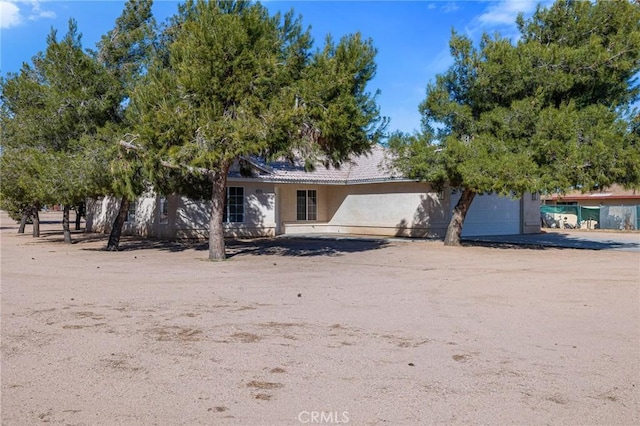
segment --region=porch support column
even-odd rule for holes
[[[280,216],[280,204],[281,190],[279,185],[274,185],[274,192],[275,196],[274,209],[275,231],[275,235],[280,235],[283,233],[281,217]]]

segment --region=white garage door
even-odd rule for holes
[[[520,234],[520,200],[506,197],[501,197],[493,194],[491,195],[476,195],[468,212],[465,220],[462,232],[462,237],[498,235],[509,235]],[[461,194],[458,190],[456,193],[451,195],[451,209],[453,210],[459,199]]]

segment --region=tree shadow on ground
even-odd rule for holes
[[[302,238],[279,238],[230,239],[226,239],[226,248],[227,258],[248,255],[267,255],[301,257],[324,256],[338,256],[345,254],[380,249],[390,243],[384,239],[324,239]],[[176,240],[122,236],[120,243],[120,251],[157,250],[172,252],[180,252],[188,250],[203,251],[208,251],[208,242],[201,240]],[[103,241],[106,247],[108,236],[104,234],[80,233],[74,236],[74,244],[93,243]],[[63,243],[63,238],[59,235],[52,235],[46,238],[46,242]],[[81,250],[96,251],[103,251],[105,247],[86,247]]]
[[[52,225],[59,224],[60,229],[55,231],[45,231],[41,229],[40,233],[41,235],[48,234],[62,234],[62,221],[44,220],[40,220],[40,226],[42,227],[45,225]],[[17,230],[20,224],[16,222],[9,225],[4,225],[0,226],[0,230],[14,230],[17,235]],[[33,224],[32,222],[28,222],[25,227],[25,231],[24,234],[32,234],[32,229]],[[72,233],[76,223],[74,221],[70,221],[70,225],[72,229]],[[84,230],[80,231],[74,231],[77,232],[84,232]]]
[[[378,239],[323,239],[301,238],[268,238],[266,239],[238,240],[229,240],[227,246],[227,256],[230,258],[243,255],[271,255],[300,257],[323,256],[339,256],[346,253],[362,252],[379,249],[389,244],[387,240]]]
[[[96,241],[105,240],[105,245],[108,235],[101,234],[86,233],[84,229],[75,230],[72,223],[70,232],[72,239],[72,244],[79,243],[86,243]],[[64,234],[62,228],[59,230],[40,230],[40,237],[43,243],[64,243]],[[31,237],[31,232],[25,231],[25,234],[17,234],[19,235],[23,235]]]
[[[343,238],[276,237],[276,238],[226,239],[226,252],[228,258],[246,255],[268,255],[302,257],[319,256],[339,256],[343,254],[361,252],[379,249],[388,245],[392,241],[382,238]],[[479,237],[467,237],[462,239],[462,245],[472,247],[485,247],[497,249],[521,249],[537,250],[560,249],[611,250],[633,251],[640,252],[640,237],[637,242],[631,241],[616,240],[614,235],[611,239],[588,239],[587,235],[577,237],[572,235],[556,233],[541,233],[539,234]],[[123,236],[120,243],[120,251],[157,250],[172,252],[180,252],[188,250],[208,251],[208,242],[203,240],[178,240]],[[104,251],[108,237],[106,234],[88,233],[81,231],[72,231],[73,244],[92,244],[92,247],[82,247],[81,250],[96,251]],[[46,231],[41,233],[41,238],[33,241],[39,243],[64,243],[62,231]],[[95,243],[104,242],[104,246],[96,247]],[[31,234],[26,233],[24,238],[31,238]]]
[[[553,248],[556,249],[561,249],[565,247],[549,247],[539,244],[519,244],[503,242],[495,242],[472,240],[464,240],[464,238],[461,242],[461,246],[466,247],[481,247],[497,249],[524,250],[544,250]]]

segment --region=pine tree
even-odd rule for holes
[[[427,87],[427,97],[419,107],[423,118],[423,131],[415,135],[396,134],[389,140],[398,155],[397,165],[411,176],[460,189],[463,195],[454,209],[445,240],[446,245],[458,245],[466,213],[476,194],[494,192],[503,195],[520,195],[526,191],[565,191],[576,187],[586,191],[618,183],[638,185],[638,149],[629,136],[629,124],[623,114],[638,96],[638,86],[632,83],[640,68],[640,5],[624,0],[589,2],[561,0],[548,8],[539,7],[531,19],[525,21],[521,15],[517,21],[522,37],[515,45],[503,37],[484,35],[477,49],[467,37],[453,33],[450,43],[454,64]]]
[[[366,92],[366,86],[375,73],[375,50],[370,41],[364,41],[357,35],[345,37],[336,45],[328,39],[325,48],[311,54],[311,37],[293,13],[271,16],[262,5],[242,1],[189,1],[182,6],[162,38],[163,43],[155,62],[149,69],[145,84],[135,90],[131,101],[137,115],[139,144],[154,160],[150,161],[155,183],[167,174],[167,165],[198,181],[207,180],[212,207],[209,228],[209,259],[220,260],[226,258],[222,224],[225,199],[227,174],[232,163],[243,156],[253,155],[274,156],[295,151],[305,155],[310,166],[316,159],[337,165],[351,154],[367,151],[383,130],[374,96]]]
[[[2,104],[3,150],[15,160],[20,156],[31,162],[22,169],[18,182],[30,181],[28,187],[22,184],[24,200],[16,200],[38,205],[59,203],[63,205],[63,228],[66,242],[70,244],[69,209],[84,201],[85,196],[96,192],[96,181],[87,180],[89,176],[95,176],[96,170],[92,155],[95,139],[101,128],[117,114],[118,99],[111,89],[113,85],[112,79],[98,63],[82,48],[81,39],[75,21],[70,20],[67,34],[61,40],[57,39],[56,30],[52,30],[47,39],[47,48],[32,59],[33,65],[24,64],[20,73],[10,75],[2,81]],[[19,194],[20,192],[3,188],[2,194]]]
[[[142,159],[139,154],[116,143],[126,138],[133,130],[131,115],[125,105],[130,101],[131,94],[143,75],[151,59],[156,38],[156,26],[152,13],[152,0],[128,0],[122,13],[116,20],[114,28],[101,38],[96,56],[99,63],[105,67],[115,83],[112,89],[123,106],[110,125],[104,132],[106,141],[102,155],[110,159],[109,169],[111,180],[103,189],[104,193],[120,198],[119,209],[111,229],[106,250],[111,251],[118,250],[121,233],[129,208],[130,201],[140,195],[146,188]]]

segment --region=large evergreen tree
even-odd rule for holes
[[[128,0],[122,13],[117,19],[113,29],[103,36],[98,44],[97,59],[112,77],[114,85],[112,89],[120,101],[121,107],[112,121],[102,132],[104,140],[102,156],[111,160],[109,166],[110,180],[103,190],[104,194],[120,197],[119,210],[112,225],[106,249],[110,251],[118,250],[121,233],[129,208],[130,201],[140,195],[146,188],[143,166],[140,155],[119,145],[117,141],[125,139],[125,135],[133,132],[132,118],[127,106],[132,92],[145,72],[151,59],[156,39],[156,28],[152,13],[152,0]]]
[[[484,35],[477,49],[467,37],[453,33],[450,43],[454,64],[427,87],[427,97],[420,106],[423,125],[422,132],[414,135],[397,134],[390,138],[390,145],[396,152],[398,166],[411,176],[461,190],[462,195],[453,212],[445,240],[446,245],[458,245],[465,217],[476,194],[494,192],[504,195],[521,194],[526,191],[564,191],[577,187],[585,191],[618,183],[638,185],[638,147],[629,133],[629,122],[624,119],[624,113],[638,96],[638,87],[633,80],[640,70],[640,4],[623,0],[591,2],[560,0],[548,8],[539,7],[531,19],[517,18],[522,38],[515,44],[502,37]]]
[[[45,105],[46,97],[45,88],[41,85],[39,73],[26,63],[19,73],[1,79],[0,125],[2,152],[2,165],[0,169],[0,206],[16,220],[21,219],[18,233],[23,233],[28,218],[33,219],[33,237],[39,237],[39,223],[38,210],[46,194],[38,183],[43,157],[44,147],[40,146],[40,137],[45,133],[40,125],[43,119],[41,112]]]
[[[317,160],[338,165],[352,153],[365,153],[379,136],[383,126],[374,97],[365,90],[375,71],[375,51],[370,41],[362,41],[359,35],[346,36],[336,44],[328,39],[324,48],[312,53],[310,36],[293,14],[270,16],[266,8],[259,4],[240,1],[189,1],[182,6],[163,37],[164,43],[156,61],[149,69],[146,84],[137,88],[132,99],[139,124],[137,142],[153,160],[155,176],[164,176],[168,166],[191,178],[208,180],[212,205],[209,229],[209,259],[225,259],[225,250],[222,224],[228,171],[234,161],[246,155],[274,156],[295,151],[304,155],[311,166]]]
[[[2,196],[22,194],[27,199],[14,201],[38,204],[54,204],[59,203],[63,205],[63,226],[66,242],[71,243],[69,224],[69,208],[83,202],[87,195],[95,193],[98,184],[89,177],[95,177],[98,164],[94,160],[95,136],[106,123],[112,120],[117,111],[119,101],[113,90],[113,78],[82,48],[81,39],[75,21],[70,20],[67,34],[61,40],[57,39],[56,30],[52,30],[47,39],[47,49],[33,58],[32,65],[24,64],[19,73],[10,75],[1,81],[2,97],[2,146],[8,156],[24,157],[20,161],[31,161],[22,169],[21,174],[27,174],[16,181],[25,191],[3,189]],[[11,185],[10,181],[2,185]]]
[[[31,218],[33,225],[33,237],[40,237],[39,220],[40,201],[47,197],[40,192],[41,186],[37,181],[41,174],[43,157],[39,151],[31,148],[25,149],[16,149],[3,145],[2,155],[0,157],[0,208],[5,211],[15,220],[21,222],[17,233],[24,233],[27,221]]]

